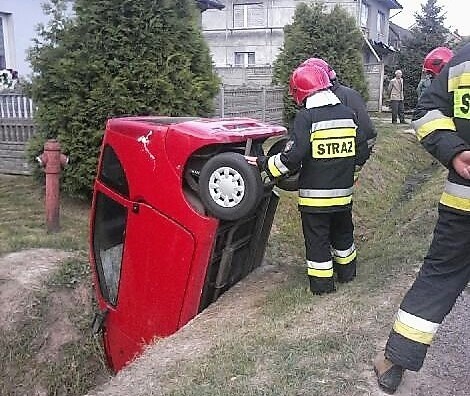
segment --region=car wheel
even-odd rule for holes
[[[287,191],[297,191],[299,182],[299,170],[293,173],[290,173],[277,179],[275,184],[281,189]],[[277,154],[283,151],[286,145],[290,138],[282,138],[272,145],[268,151],[267,156],[269,157]]]
[[[236,220],[251,214],[257,206],[262,196],[263,188],[260,173],[256,167],[249,165],[243,155],[231,152],[219,154],[212,158],[202,167],[199,179],[199,192],[201,200],[208,211],[215,217],[225,220]]]

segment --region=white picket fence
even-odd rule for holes
[[[35,108],[31,99],[21,94],[15,93],[2,93],[0,96],[0,173],[21,174],[30,174],[30,169],[25,155],[26,142],[35,134],[34,120],[33,120]]]
[[[21,94],[0,94],[0,141],[5,142],[26,142],[34,133],[33,116],[34,118],[34,107],[31,99]]]

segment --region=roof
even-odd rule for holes
[[[381,3],[383,3],[390,9],[403,9],[403,6],[395,0],[377,0]]]
[[[412,33],[407,29],[400,26],[390,21],[389,26],[390,30],[392,30],[400,39],[401,40],[407,39],[411,37],[412,37]]]
[[[202,10],[200,11],[204,11],[208,9],[216,9],[221,10],[226,7],[225,6],[225,5],[221,3],[217,0],[196,0],[198,7]]]

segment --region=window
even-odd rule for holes
[[[122,195],[127,198],[129,197],[129,190],[127,180],[122,166],[115,152],[111,146],[107,145],[104,148],[101,169],[99,174],[99,178],[103,183],[109,187]]]
[[[4,18],[0,13],[0,69],[5,69],[6,67],[6,46],[5,42],[4,25]]]
[[[127,216],[127,209],[123,206],[112,199],[99,192],[96,199],[96,204],[93,235],[93,250],[99,281],[100,290],[104,298],[115,307],[117,300],[121,271],[123,250]]]
[[[369,9],[369,5],[364,1],[362,1],[361,8],[361,27],[366,28],[368,27]]]
[[[240,28],[261,27],[265,26],[265,11],[262,3],[253,3],[249,4],[234,4],[233,9],[233,28]]]
[[[378,10],[377,19],[377,34],[378,38],[383,38],[383,37],[385,30],[385,15],[383,12],[379,11]]]
[[[255,52],[235,52],[235,63],[234,61],[235,66],[240,67],[255,66]]]

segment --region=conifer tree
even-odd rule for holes
[[[443,7],[438,5],[436,0],[427,0],[427,2],[421,6],[421,13],[415,13],[415,17],[416,23],[412,29],[410,38],[404,41],[403,47],[398,55],[397,67],[403,71],[405,94],[405,105],[409,108],[414,108],[417,101],[417,96],[416,89],[421,77],[422,66],[424,58],[428,52],[437,47],[448,45],[449,31],[444,25],[445,17]]]
[[[30,152],[38,151],[45,138],[58,138],[72,161],[64,173],[64,188],[74,195],[89,196],[95,174],[100,143],[106,119],[117,116],[154,114],[174,116],[188,115],[203,116],[210,114],[214,97],[218,88],[218,79],[213,72],[210,54],[201,32],[194,0],[75,0],[73,7],[73,17],[65,17],[67,0],[50,0],[45,9],[52,18],[51,24],[39,30],[39,39],[31,50],[30,58],[34,74],[31,89],[33,99],[38,108],[35,118],[39,132]]]
[[[328,14],[322,4],[309,5],[302,3],[297,6],[292,24],[285,27],[284,32],[285,39],[283,48],[275,62],[273,82],[286,87],[284,98],[284,121],[288,126],[295,115],[295,106],[288,92],[289,79],[292,72],[301,62],[311,57],[319,57],[325,59],[335,70],[340,81],[356,89],[366,96],[367,90],[363,69],[362,52],[363,41],[361,33],[357,26],[354,18],[350,16],[344,8],[336,5]]]

